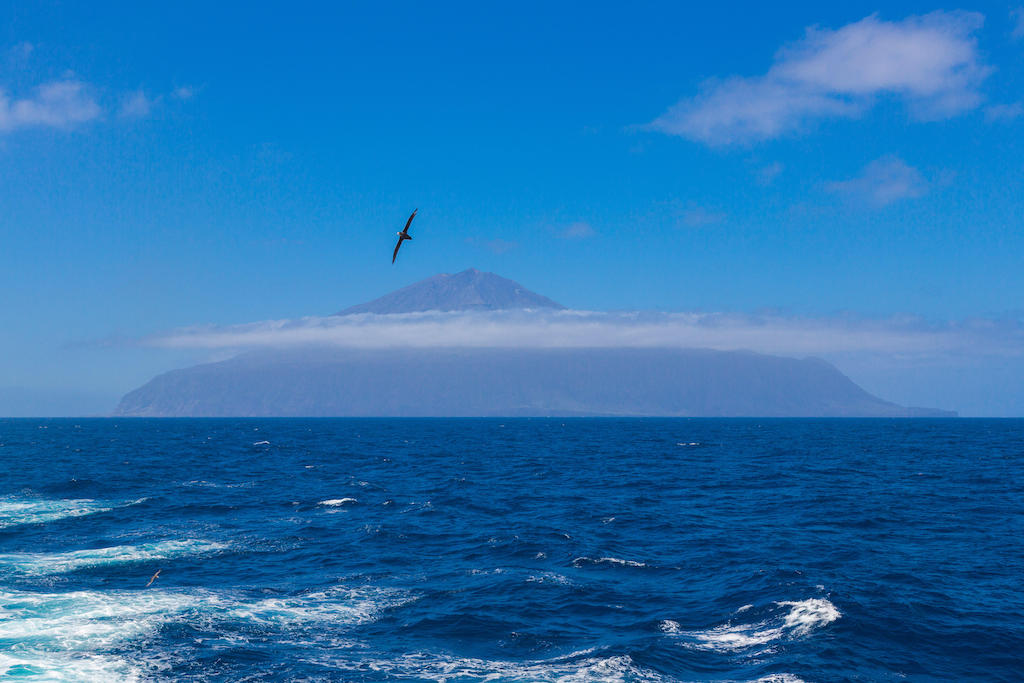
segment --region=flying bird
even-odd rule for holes
[[[159,568],[150,579],[148,583],[146,584],[146,588],[147,588],[156,580],[159,575],[161,571]]]
[[[394,264],[399,250],[404,240],[412,240],[411,236],[408,234],[408,230],[419,208],[416,208],[409,217],[403,230],[397,233],[399,237],[398,243],[396,245],[394,250],[392,263]]]

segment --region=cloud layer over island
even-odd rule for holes
[[[870,319],[848,316],[826,317],[800,317],[769,313],[763,314],[563,311],[432,312],[383,315],[365,314],[264,321],[232,326],[188,327],[138,340],[142,346],[163,348],[240,350],[256,348],[287,348],[306,345],[329,345],[353,348],[506,347],[541,348],[655,347],[748,350],[773,354],[803,355],[864,352],[928,357],[945,355],[1024,356],[1024,322],[1018,319],[982,319],[937,323],[914,317]]]

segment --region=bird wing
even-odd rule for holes
[[[401,245],[405,238],[404,237],[400,237],[396,245],[394,250],[392,263],[394,264],[399,250]]]
[[[418,208],[416,208],[409,217],[406,224],[404,229],[403,232],[407,232],[418,210]]]

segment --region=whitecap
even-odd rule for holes
[[[573,560],[574,567],[580,567],[586,564],[602,564],[606,563],[620,566],[639,567],[647,567],[645,563],[636,561],[623,559],[612,557],[601,557],[596,559],[583,556],[585,557],[578,557]]]
[[[146,679],[145,671],[118,656],[79,653],[73,656],[56,653],[44,654],[31,653],[11,655],[0,652],[0,678],[17,680],[24,679],[33,683],[78,683],[82,681],[101,681],[113,683],[137,683]]]
[[[549,583],[559,585],[573,585],[573,581],[569,578],[563,575],[553,572],[541,572],[541,573],[527,576],[526,581],[532,583]]]
[[[401,590],[379,587],[335,587],[324,591],[311,592],[294,596],[261,599],[254,601],[240,601],[235,598],[214,596],[211,603],[219,608],[223,614],[237,620],[263,624],[296,625],[315,622],[354,625],[372,622],[385,610],[401,606],[413,601],[417,598]]]
[[[813,629],[827,625],[837,620],[842,614],[828,599],[816,598],[795,602],[778,602],[777,605],[790,608],[784,618],[784,627],[791,630],[794,635],[800,636],[805,635]]]
[[[46,575],[66,573],[89,567],[116,565],[157,560],[166,560],[181,557],[210,554],[227,548],[228,544],[201,540],[172,540],[145,544],[117,546],[71,551],[60,553],[17,553],[0,555],[0,568],[28,575]]]
[[[842,616],[839,611],[829,600],[813,598],[802,601],[782,601],[773,603],[774,607],[770,608],[767,617],[759,622],[751,623],[729,621],[719,626],[703,630],[685,631],[675,621],[662,621],[662,630],[670,635],[681,637],[685,640],[684,645],[689,648],[722,652],[745,650],[782,641],[807,637],[813,631],[828,625]],[[736,613],[746,613],[751,606],[745,606]]]
[[[66,518],[85,516],[109,511],[115,508],[132,505],[144,502],[147,498],[118,503],[99,501],[92,499],[64,499],[22,498],[8,496],[0,498],[0,529],[19,525],[44,523]]]
[[[260,440],[262,441],[253,442],[252,446],[269,445],[270,445],[270,442],[266,440]]]
[[[366,586],[340,586],[284,597],[252,599],[239,592],[203,590],[151,590],[74,591],[63,593],[44,593],[0,590],[0,676],[24,676],[33,681],[76,681],[89,680],[119,682],[147,680],[167,663],[146,653],[131,656],[128,646],[156,635],[168,623],[197,623],[222,634],[222,639],[245,638],[244,634],[233,634],[230,624],[258,624],[266,628],[279,628],[290,637],[305,632],[313,641],[322,636],[337,641],[337,633],[318,625],[357,625],[374,621],[385,610],[411,602],[418,597],[396,589]]]
[[[334,507],[357,503],[358,499],[351,497],[344,497],[346,498],[321,500],[318,504],[319,505]]]
[[[440,683],[458,680],[498,681],[541,683],[666,683],[670,680],[657,672],[638,666],[629,655],[599,656],[588,650],[549,660],[530,660],[519,662],[462,657],[425,653],[412,653],[389,659],[335,657],[328,653],[308,661],[344,671],[382,673],[389,677],[404,678],[410,677]]]

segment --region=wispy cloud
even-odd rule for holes
[[[1016,39],[1024,38],[1024,7],[1019,7],[1011,10],[1011,17],[1015,23],[1011,36]]]
[[[30,58],[35,48],[33,44],[26,41],[17,44],[8,50],[7,55],[8,60],[14,64],[20,66]]]
[[[518,248],[519,244],[518,242],[499,238],[483,239],[472,237],[468,237],[465,241],[469,244],[481,247],[495,254],[502,254]]]
[[[722,212],[711,210],[701,206],[692,206],[683,210],[680,220],[687,226],[692,227],[701,227],[723,223],[726,219],[726,214]]]
[[[617,347],[652,348],[706,348],[800,355],[860,352],[927,356],[956,354],[1024,356],[1024,320],[975,320],[933,324],[918,318],[900,317],[877,320],[844,316],[812,318],[772,314],[754,315],[715,313],[609,313],[578,311],[539,312],[501,311],[380,315],[366,314],[258,322],[246,325],[182,329],[141,340],[145,346],[182,349],[219,349],[280,348],[308,345],[330,345],[355,348],[434,347],[502,347],[553,348]]]
[[[597,233],[589,223],[582,221],[578,221],[572,223],[566,227],[559,233],[559,237],[566,239],[586,239],[594,236]]]
[[[779,162],[774,162],[758,168],[755,172],[755,176],[759,185],[768,186],[772,184],[775,180],[784,170],[784,165]]]
[[[828,183],[825,188],[832,192],[841,193],[866,202],[874,207],[883,207],[900,200],[922,196],[927,191],[928,183],[920,172],[896,156],[886,156],[867,164],[858,176],[847,180]]]
[[[68,79],[51,82],[38,86],[29,96],[11,99],[4,91],[0,89],[0,133],[13,131],[17,129],[37,127],[67,128],[99,118],[103,112],[88,86],[80,81]]]
[[[817,121],[830,118],[855,118],[869,110],[878,96],[887,95],[903,99],[916,119],[945,118],[978,106],[982,100],[977,88],[991,70],[982,63],[974,35],[984,22],[981,14],[964,12],[934,12],[924,16],[915,16],[896,22],[886,22],[873,15],[835,30],[809,28],[801,41],[781,48],[767,74],[753,77],[736,76],[707,81],[698,95],[685,98],[648,126],[652,129],[712,145],[747,143],[774,138],[803,129]]]
[[[118,112],[120,118],[143,118],[148,116],[159,106],[163,104],[168,100],[187,101],[192,99],[196,95],[193,88],[186,86],[176,88],[167,94],[149,95],[142,88],[126,94],[121,98],[121,102]]]
[[[123,118],[141,118],[149,115],[154,105],[154,100],[147,96],[143,90],[138,90],[123,96],[118,115]]]
[[[1004,122],[1013,120],[1021,117],[1024,113],[1024,103],[1016,102],[1015,103],[991,105],[985,109],[985,116],[987,121],[994,122]]]

